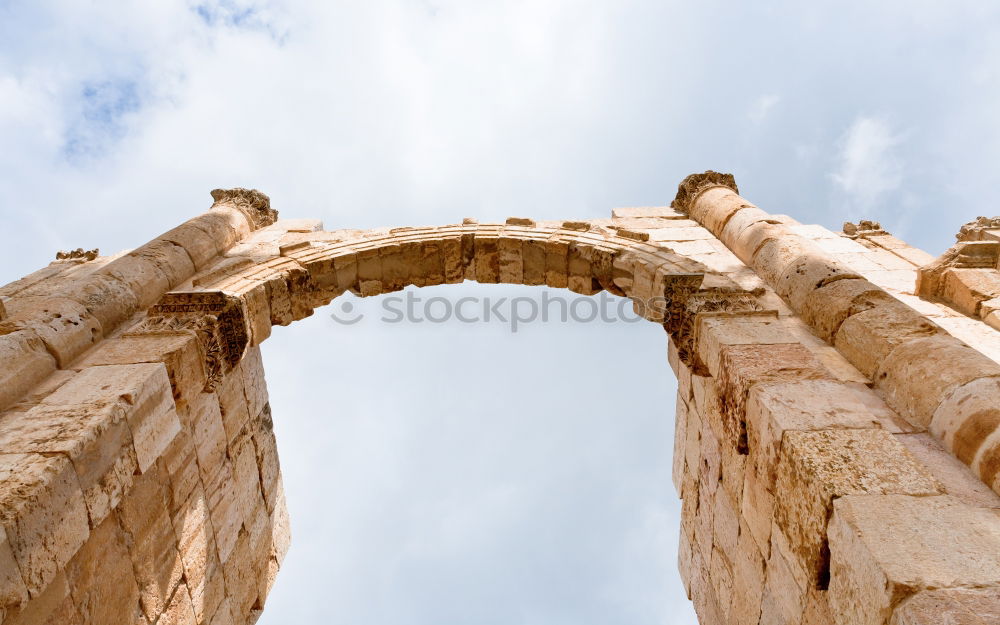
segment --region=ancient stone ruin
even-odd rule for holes
[[[610,219],[557,222],[515,218],[494,225],[472,221],[439,227],[325,231],[315,220],[279,220],[266,195],[242,189],[216,190],[209,210],[131,252],[99,257],[97,250],[60,253],[53,264],[0,289],[0,624],[251,624],[259,615],[290,541],[259,344],[279,325],[302,319],[347,290],[365,297],[416,286],[472,281],[562,287],[585,295],[604,290],[634,300],[640,313],[666,330],[667,359],[678,379],[673,483],[682,499],[679,569],[702,624],[922,625],[1000,623],[1000,222],[983,218],[961,228],[958,244],[936,260],[870,222],[845,225],[843,234],[766,213],[739,196],[732,176],[709,172],[685,178],[671,207],[615,209]]]

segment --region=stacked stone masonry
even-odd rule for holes
[[[961,228],[958,245],[936,259],[890,235],[875,222],[846,223],[842,234],[766,213],[739,196],[732,176],[708,172],[685,178],[671,207],[614,209],[611,219],[545,222],[517,216],[493,225],[472,220],[441,227],[324,231],[316,220],[279,220],[266,195],[242,189],[212,191],[212,209],[133,251],[102,258],[96,250],[61,252],[51,265],[0,289],[0,624],[242,624],[256,621],[288,547],[290,533],[259,345],[278,326],[303,318],[348,290],[362,296],[467,280],[559,287],[588,296],[603,290],[632,299],[638,312],[667,331],[667,359],[678,380],[672,481],[683,502],[678,568],[702,624],[928,625],[1000,623],[1000,220],[982,218]]]

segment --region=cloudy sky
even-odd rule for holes
[[[668,203],[683,175],[708,168],[734,172],[745,196],[767,210],[835,228],[846,219],[875,218],[892,232],[936,254],[946,249],[961,222],[1000,211],[994,198],[1000,177],[1000,6],[995,2],[830,2],[436,1],[296,2],[236,0],[208,2],[0,1],[0,282],[12,280],[49,262],[59,249],[100,247],[106,254],[137,245],[207,208],[212,187],[242,186],[262,188],[285,217],[320,217],[329,228],[452,223],[465,216],[602,217],[614,206]],[[501,324],[387,324],[378,322],[379,300],[355,302],[367,318],[350,328],[333,322],[326,311],[275,334],[264,348],[295,541],[262,623],[407,624],[692,624],[674,568],[678,505],[668,478],[674,391],[661,329],[643,324],[536,323],[513,335]],[[462,285],[421,295],[539,295],[530,289]]]

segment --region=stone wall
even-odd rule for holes
[[[435,228],[324,231],[315,220],[279,220],[262,193],[244,190],[214,191],[212,209],[134,251],[107,258],[83,249],[64,253],[51,265],[0,290],[0,624],[60,623],[212,624],[251,623],[258,617],[289,543],[289,528],[259,346],[274,325],[291,323],[349,290],[361,296],[466,280],[543,285],[589,294],[604,290],[634,300],[638,312],[667,331],[668,361],[678,379],[673,481],[682,502],[679,568],[702,624],[923,624],[1000,622],[1000,352],[1000,332],[990,326],[998,262],[991,249],[994,221],[982,220],[963,228],[961,244],[937,260],[895,238],[874,223],[846,224],[844,234],[766,213],[739,197],[733,177],[709,172],[684,180],[672,207],[615,209],[610,220],[540,221],[520,217],[498,224],[463,223]]]

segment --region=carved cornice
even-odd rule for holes
[[[225,375],[231,371],[239,364],[249,343],[250,336],[244,302],[241,298],[218,291],[177,291],[167,293],[148,311],[147,316],[142,322],[127,332],[126,335],[194,333],[200,341],[204,355],[207,378],[205,392],[213,391]]]
[[[693,368],[702,369],[695,357],[695,332],[697,316],[701,314],[726,314],[731,315],[756,314],[768,309],[760,302],[760,296],[764,293],[763,289],[748,290],[723,288],[692,291],[678,291],[672,294],[670,306],[665,317],[664,328],[672,337],[681,360]]]
[[[220,205],[229,205],[238,209],[247,216],[255,230],[272,224],[278,219],[278,212],[271,208],[269,196],[255,189],[233,188],[231,189],[216,189],[211,191],[211,195],[214,201],[213,207]]]
[[[1000,217],[989,218],[980,216],[975,221],[967,223],[961,227],[960,231],[956,236],[957,241],[980,241],[984,239],[983,232],[989,230],[1000,230]]]
[[[99,255],[99,251],[97,248],[90,250],[85,250],[81,248],[76,248],[78,249],[67,251],[58,251],[56,255],[56,261],[90,261],[96,259]]]
[[[946,272],[950,269],[995,269],[1000,261],[1000,242],[994,241],[961,241],[949,249],[943,254],[932,262],[918,269],[917,276],[916,294],[922,298],[934,301],[945,300],[944,279]]]
[[[733,175],[728,173],[724,173],[708,170],[703,173],[689,175],[679,184],[677,194],[671,204],[671,208],[686,215],[690,213],[690,209],[694,202],[701,193],[711,188],[720,187],[728,188],[738,194],[738,188]]]
[[[889,235],[887,231],[883,229],[880,223],[876,221],[866,220],[860,220],[857,224],[850,222],[843,223],[843,233],[848,237],[852,239],[862,238],[866,238],[870,236]]]

